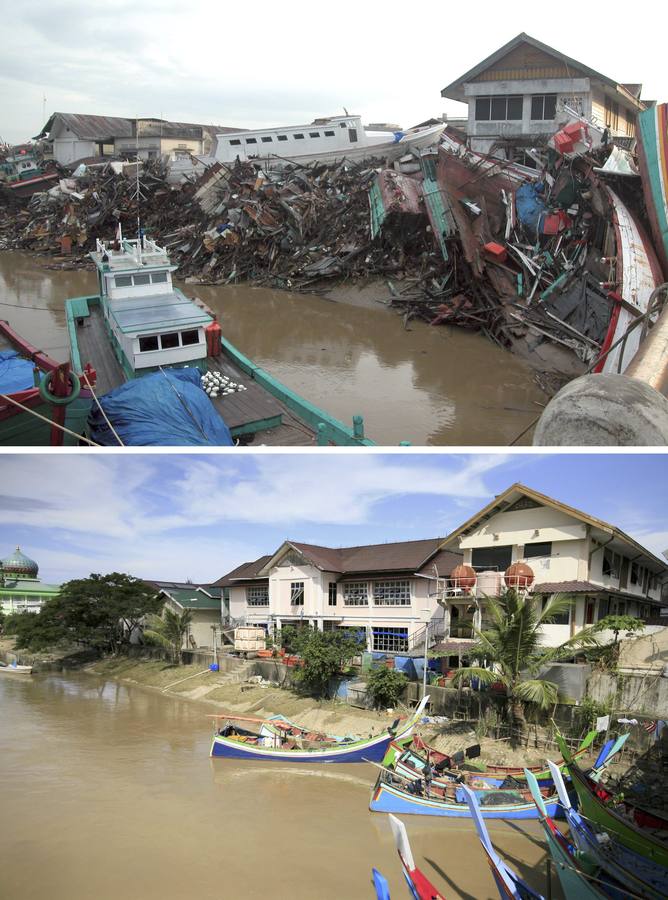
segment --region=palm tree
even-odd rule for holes
[[[174,662],[181,664],[181,651],[184,639],[192,622],[192,610],[186,609],[180,615],[166,607],[161,616],[154,616],[149,619],[149,626],[144,632],[145,636],[172,650]]]
[[[507,713],[513,725],[513,732],[522,732],[526,725],[525,704],[531,703],[542,709],[547,709],[555,704],[558,698],[557,684],[535,676],[549,662],[572,656],[576,649],[597,644],[592,629],[586,629],[557,647],[546,647],[540,643],[540,629],[558,615],[567,611],[573,602],[569,596],[553,595],[542,610],[538,613],[536,600],[511,588],[497,598],[485,598],[486,609],[491,619],[491,627],[485,630],[474,629],[477,641],[467,653],[471,659],[491,664],[491,668],[471,666],[458,669],[453,678],[454,685],[476,677],[483,686],[501,682],[506,688],[508,709]],[[526,673],[533,677],[520,679]]]

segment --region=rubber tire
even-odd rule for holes
[[[40,380],[39,391],[40,395],[43,400],[54,405],[59,406],[67,405],[78,398],[81,388],[80,379],[71,370],[69,373],[69,379],[71,387],[71,393],[66,397],[58,397],[50,393],[48,387],[52,373],[47,373],[44,378]]]

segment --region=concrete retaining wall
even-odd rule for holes
[[[595,672],[590,677],[588,683],[588,694],[594,700],[605,704],[614,698],[615,715],[633,714],[629,717],[644,715],[653,718],[668,718],[668,679],[656,673],[648,673],[641,675],[618,675],[610,673]]]

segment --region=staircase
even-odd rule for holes
[[[221,675],[218,681],[218,685],[224,685],[245,682],[255,664],[255,660],[241,660],[238,665],[231,670]]]

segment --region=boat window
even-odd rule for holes
[[[142,352],[156,351],[159,349],[158,342],[158,337],[154,335],[147,336],[139,336],[139,351]]]
[[[246,138],[246,144],[256,144],[257,142],[256,138]]]
[[[309,137],[313,138],[317,138],[320,137],[320,133],[318,132],[309,132]]]
[[[192,330],[181,332],[181,344],[185,346],[197,344],[199,343],[199,333],[197,329]]]
[[[324,134],[325,137],[333,137],[335,136],[335,132],[330,130],[329,131],[325,131]]]
[[[349,128],[349,139],[351,143],[356,142],[357,142],[358,139],[357,134],[357,130],[353,128]]]
[[[230,142],[229,140],[230,145],[238,146],[241,145],[241,140],[239,139],[230,139]]]
[[[170,333],[161,335],[161,349],[171,349],[179,347],[179,333],[178,332],[174,333]]]
[[[345,122],[341,122],[340,124],[340,128],[346,128],[346,124]]]
[[[265,136],[261,138],[261,141],[266,143],[267,142],[272,142],[273,140],[274,139],[270,136]]]
[[[128,287],[132,285],[132,276],[128,275],[117,275],[115,278],[115,287]]]
[[[141,273],[133,275],[134,286],[142,285],[146,285],[150,283],[151,278],[149,273]]]
[[[167,272],[158,272],[151,275],[151,279],[152,283],[166,283],[168,279],[167,278]]]
[[[278,141],[286,141],[288,140],[288,136],[286,135],[278,135],[277,138]]]
[[[302,133],[295,133],[293,136],[295,140],[300,139],[304,139],[304,134]]]

